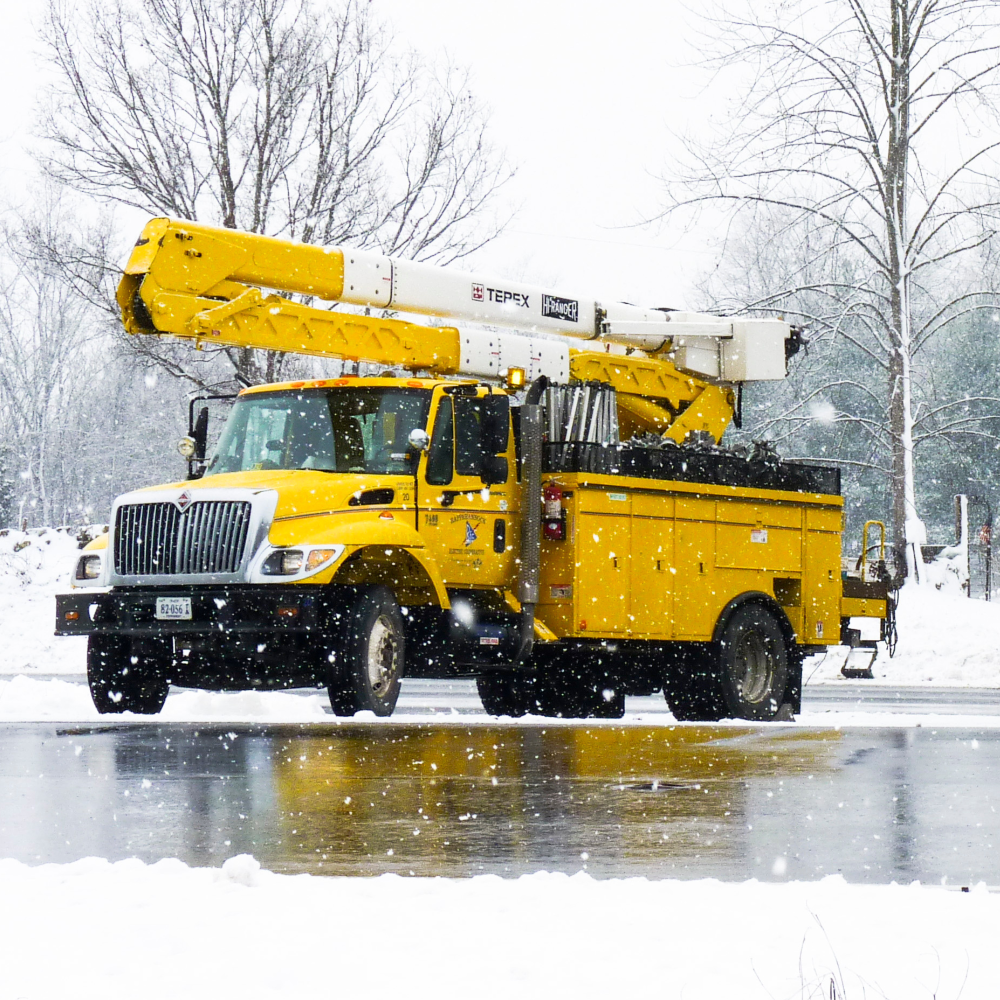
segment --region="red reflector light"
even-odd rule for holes
[[[279,617],[289,618],[293,618],[297,616],[299,612],[299,607],[279,607],[276,612]]]
[[[69,611],[65,613],[65,620],[70,621],[76,621],[80,618],[79,612],[75,611]]]

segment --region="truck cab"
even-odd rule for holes
[[[272,688],[325,682],[342,711],[372,710],[386,715],[393,709],[403,669],[406,633],[424,645],[448,645],[435,658],[455,671],[465,654],[473,667],[480,658],[478,638],[494,659],[516,645],[516,629],[501,596],[515,572],[520,496],[510,399],[504,390],[467,381],[347,377],[254,387],[241,392],[198,478],[125,494],[115,502],[105,548],[84,553],[82,560],[104,553],[102,570],[88,579],[77,572],[77,591],[59,598],[59,627],[62,634],[89,633],[92,640],[88,667],[93,686],[111,707],[157,708],[170,682],[195,686]],[[336,652],[360,604],[380,609],[381,649],[363,650],[368,685],[343,693],[336,679],[347,671]],[[121,692],[117,677],[138,650],[143,665],[141,690]],[[459,611],[466,619],[465,647],[450,633],[452,594],[466,594]],[[369,671],[368,652],[381,663]],[[480,625],[493,612],[498,624]]]

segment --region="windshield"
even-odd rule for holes
[[[306,469],[343,473],[413,474],[419,454],[408,447],[408,434],[415,428],[425,429],[430,399],[429,390],[354,386],[336,388],[249,394],[237,400],[206,471],[206,475],[259,470]]]

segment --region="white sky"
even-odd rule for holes
[[[493,109],[493,132],[519,170],[510,194],[520,210],[508,233],[480,256],[482,264],[516,277],[554,283],[601,298],[618,298],[649,305],[684,305],[690,278],[710,262],[696,240],[679,232],[658,234],[625,227],[655,210],[659,200],[658,174],[670,141],[669,130],[682,131],[698,102],[690,71],[683,68],[694,57],[685,44],[687,16],[679,0],[503,0],[374,0],[375,5],[394,25],[398,36],[429,55],[448,56],[471,67],[476,91]]]
[[[377,10],[392,24],[398,40],[428,55],[471,67],[475,93],[492,108],[491,125],[494,142],[505,148],[518,173],[507,194],[518,213],[507,234],[480,254],[475,266],[500,274],[549,284],[594,297],[673,306],[687,305],[692,281],[713,262],[698,235],[627,227],[656,209],[660,196],[659,172],[670,144],[670,130],[684,131],[687,121],[703,113],[696,87],[705,79],[684,66],[695,57],[686,43],[688,16],[679,0],[533,0],[371,0]],[[33,27],[44,9],[44,0],[0,0],[0,94],[0,174],[6,198],[17,197],[32,166],[22,150],[30,132],[38,83],[45,73]]]

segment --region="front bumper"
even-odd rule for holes
[[[125,587],[103,592],[81,590],[56,596],[56,636],[107,634],[147,637],[245,633],[270,634],[301,634],[325,629],[337,615],[339,602],[329,588],[260,584],[234,584],[230,585],[174,587]],[[156,597],[190,596],[192,604],[192,620],[160,620],[156,618]]]

